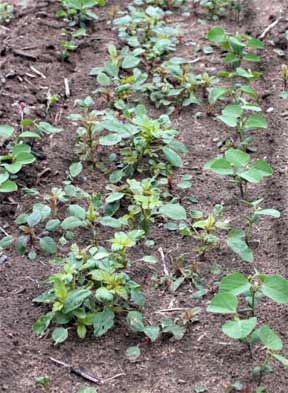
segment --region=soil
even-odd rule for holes
[[[152,269],[137,262],[131,266],[130,273],[143,287],[146,300],[145,316],[148,322],[156,321],[161,317],[155,311],[172,307],[201,307],[199,322],[189,326],[183,339],[179,342],[163,339],[151,344],[139,336],[126,330],[124,321],[119,321],[114,329],[105,336],[97,339],[90,337],[82,341],[73,336],[60,347],[54,347],[49,337],[39,339],[32,333],[31,326],[41,313],[41,308],[33,306],[32,299],[43,291],[43,282],[55,269],[44,257],[37,263],[18,256],[12,251],[6,252],[7,259],[0,259],[0,392],[31,393],[41,392],[41,387],[35,385],[35,376],[48,375],[50,392],[76,393],[80,386],[94,386],[50,361],[51,357],[85,369],[100,378],[108,378],[120,373],[124,374],[96,388],[99,393],[193,393],[196,387],[202,386],[210,393],[224,393],[225,387],[240,379],[246,393],[255,392],[256,386],[250,371],[263,357],[261,350],[257,348],[252,360],[245,346],[228,340],[221,332],[222,317],[207,314],[206,307],[220,278],[210,271],[214,262],[221,265],[223,275],[235,271],[252,273],[251,265],[242,263],[229,249],[214,250],[204,261],[196,260],[193,251],[195,245],[191,239],[183,238],[165,230],[160,222],[153,227],[149,237],[156,242],[152,249],[140,244],[132,254],[134,261],[146,253],[157,255],[159,246],[163,248],[171,271],[175,257],[185,254],[185,263],[196,265],[209,292],[202,300],[192,299],[193,289],[184,283],[174,294],[156,286],[152,276],[163,275],[161,264]],[[45,119],[45,97],[48,90],[62,97],[51,110],[45,120],[65,129],[62,133],[35,145],[42,158],[20,176],[21,186],[36,187],[42,193],[49,191],[52,186],[59,186],[66,177],[69,166],[76,158],[74,151],[74,128],[64,117],[74,111],[74,100],[92,94],[96,87],[95,79],[88,75],[91,68],[102,65],[106,58],[106,46],[109,41],[119,45],[116,34],[107,23],[112,7],[120,2],[110,0],[107,6],[98,11],[99,20],[91,25],[92,33],[82,41],[78,50],[71,54],[70,61],[65,63],[58,60],[59,44],[63,22],[55,18],[56,2],[37,2],[23,11],[18,10],[15,18],[7,28],[0,27],[0,123],[17,125],[19,121],[19,105],[23,104],[30,109],[33,117]],[[278,273],[288,277],[287,238],[288,234],[287,209],[288,176],[287,171],[288,102],[278,97],[282,87],[280,76],[281,64],[287,60],[287,44],[283,39],[283,34],[288,28],[288,22],[282,21],[265,38],[266,47],[261,65],[264,77],[256,84],[261,106],[269,119],[269,130],[255,133],[254,143],[259,157],[268,159],[274,169],[274,176],[249,190],[249,196],[255,199],[265,197],[265,206],[278,209],[282,212],[280,220],[266,219],[256,232],[256,238],[252,245],[255,257],[255,268],[264,273]],[[181,191],[181,198],[189,209],[198,208],[208,212],[215,203],[224,203],[225,216],[240,226],[244,208],[239,201],[238,188],[228,187],[225,181],[202,170],[204,164],[218,153],[217,143],[227,133],[214,118],[205,114],[205,108],[194,107],[172,115],[173,124],[181,130],[181,138],[189,148],[184,167],[175,174],[174,185],[183,173],[193,175],[191,191]],[[228,32],[244,31],[257,36],[278,16],[287,14],[288,8],[286,0],[251,1],[237,22],[228,15],[219,22]],[[188,18],[175,12],[168,18],[172,25],[178,25],[183,32],[183,39],[173,56],[181,56],[190,60],[195,59],[195,42],[202,48],[209,44],[203,38],[213,23],[205,19],[205,23],[198,23],[205,17],[192,12]],[[33,203],[32,198],[20,192],[1,198],[0,213],[0,227],[11,234],[15,230],[14,218]],[[286,357],[288,353],[287,325],[288,309],[263,300],[259,316],[260,322],[267,322],[283,339]],[[286,370],[278,364],[274,364],[274,372],[264,379],[268,393],[287,393],[288,376]],[[86,168],[83,176],[76,182],[87,191],[99,191],[104,189],[105,181],[103,173]],[[216,50],[214,54],[207,56],[200,54],[201,59],[193,65],[196,73],[207,71],[215,74],[222,66]],[[128,347],[137,344],[141,346],[142,356],[133,364],[126,359],[125,352]],[[65,98],[64,77],[70,81],[71,97]],[[199,201],[197,205],[188,204],[186,196],[193,195]],[[274,48],[281,48],[285,53],[284,59],[277,55]],[[36,176],[46,168],[50,169],[40,178]],[[201,118],[193,116],[202,110]],[[129,1],[121,1],[121,7],[126,5]],[[96,102],[96,107],[101,108],[102,102]],[[175,196],[180,191],[174,188]]]

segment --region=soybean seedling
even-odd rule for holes
[[[246,234],[246,242],[248,243],[250,238],[252,237],[253,231],[255,224],[259,221],[262,216],[269,216],[275,218],[279,218],[281,214],[278,210],[269,208],[263,209],[261,209],[259,205],[260,205],[263,200],[264,199],[259,199],[257,200],[246,203],[251,209],[252,207],[252,212],[246,217],[247,221],[248,227]]]
[[[233,180],[231,181],[239,185],[241,199],[246,199],[247,195],[247,184],[251,183],[254,184],[261,182],[263,178],[272,175],[272,167],[264,160],[256,160],[251,164],[249,154],[237,149],[229,149],[224,154],[224,156],[217,158],[211,160],[205,164],[204,169],[209,170],[221,176],[227,176]]]
[[[227,54],[224,59],[224,63],[228,65],[232,65],[234,67],[240,67],[242,61],[255,62],[260,62],[261,58],[255,53],[251,50],[261,50],[265,48],[263,42],[248,35],[244,34],[236,34],[235,36],[225,33],[224,29],[220,27],[213,27],[208,33],[208,40],[218,45],[227,52]]]
[[[252,345],[261,344],[265,352],[265,359],[261,366],[253,368],[253,374],[258,377],[258,383],[260,384],[264,373],[271,372],[271,361],[276,360],[285,366],[288,366],[288,360],[281,353],[283,346],[281,338],[267,325],[259,326],[259,321],[257,317],[257,309],[263,297],[267,297],[278,304],[288,304],[288,281],[280,275],[267,275],[256,273],[248,277],[240,273],[233,273],[224,277],[219,286],[219,290],[208,307],[208,312],[219,314],[232,314],[233,318],[222,325],[222,332],[230,338],[239,341],[247,346],[253,359]],[[238,311],[238,296],[244,297],[246,308]],[[243,313],[248,314],[246,319],[241,318]]]
[[[72,26],[77,25],[81,27],[85,27],[86,23],[98,19],[97,15],[91,10],[96,6],[103,6],[106,4],[106,0],[62,0],[61,2],[63,9],[56,12],[56,16],[63,18]]]
[[[47,376],[40,376],[35,378],[35,382],[37,385],[41,385],[42,386],[45,393],[48,393],[49,391],[49,381]]]

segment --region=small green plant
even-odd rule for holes
[[[223,278],[219,286],[219,291],[212,300],[208,307],[208,312],[233,316],[233,318],[222,325],[222,332],[230,338],[239,341],[247,346],[253,358],[252,346],[260,343],[265,351],[265,359],[262,365],[253,368],[253,375],[257,376],[259,385],[261,384],[263,374],[271,371],[271,364],[272,360],[276,360],[285,366],[288,366],[288,360],[281,353],[283,346],[281,338],[266,324],[259,326],[260,322],[257,317],[257,309],[262,299],[266,297],[278,304],[288,304],[288,281],[279,275],[266,275],[257,273],[248,277],[240,273],[233,273]],[[240,310],[238,304],[238,296],[245,300],[246,308]],[[243,319],[244,312],[248,318]]]
[[[186,4],[189,0],[134,0],[134,4],[138,6],[145,5],[151,5],[155,7],[160,7],[163,9],[168,9],[172,8],[179,7]]]
[[[223,28],[219,27],[213,27],[208,33],[208,40],[214,43],[222,48],[227,53],[224,59],[224,63],[228,65],[232,65],[234,67],[240,67],[242,61],[255,62],[260,62],[261,58],[255,53],[251,50],[261,50],[265,48],[263,42],[248,35],[244,34],[238,34],[234,35],[226,34]]]
[[[256,160],[252,163],[250,162],[250,158],[249,154],[240,150],[236,149],[229,149],[224,153],[224,157],[213,159],[206,163],[204,169],[209,170],[219,175],[223,176],[227,176],[232,178],[232,182],[238,184],[240,191],[241,198],[244,199],[246,198],[247,190],[247,184],[252,183],[258,183],[262,181],[264,177],[271,176],[272,174],[272,169],[270,165],[264,160]]]
[[[288,78],[288,66],[286,64],[282,64],[281,69],[281,78],[283,82],[283,84],[284,92],[287,88]]]
[[[164,20],[165,12],[159,7],[148,6],[145,10],[140,10],[132,6],[131,6],[127,15],[118,18],[113,21],[114,26],[118,29],[118,37],[129,46],[133,48],[142,48],[144,56],[147,61],[153,61],[170,52],[175,50],[178,40],[179,31],[175,28],[167,26]]]
[[[41,316],[33,326],[34,333],[43,336],[51,324],[55,327],[52,333],[52,338],[56,345],[68,339],[69,331],[66,326],[75,326],[79,338],[84,339],[88,331],[93,329],[94,336],[98,337],[103,335],[114,326],[115,315],[127,310],[129,303],[143,307],[144,301],[140,286],[129,277],[123,270],[123,266],[119,261],[119,256],[122,261],[124,257],[116,252],[111,252],[102,247],[89,247],[83,250],[74,244],[68,257],[59,261],[63,266],[61,271],[49,277],[47,281],[51,288],[33,300],[36,304],[49,304],[52,310]]]
[[[188,106],[194,104],[200,104],[202,95],[206,99],[208,90],[216,83],[219,82],[217,78],[206,73],[198,75],[194,75],[191,71],[190,67],[186,64],[185,60],[180,58],[171,58],[155,70],[152,81],[144,86],[149,93],[151,101],[156,105],[156,107],[173,105],[177,107]]]
[[[97,15],[91,10],[97,6],[103,6],[106,4],[106,0],[62,0],[61,2],[63,9],[56,12],[56,16],[63,18],[71,25],[75,25],[84,26],[87,22],[98,19]]]
[[[247,203],[248,207],[252,208],[252,212],[246,217],[248,226],[246,237],[246,241],[249,242],[249,240],[252,236],[253,232],[253,229],[255,225],[260,219],[263,216],[269,216],[275,218],[279,218],[281,214],[278,210],[269,208],[263,209],[262,210],[259,206],[263,200],[263,198]]]
[[[111,102],[118,109],[123,109],[123,102],[135,100],[135,94],[143,91],[143,85],[148,76],[147,74],[142,72],[137,67],[141,61],[141,55],[144,50],[137,48],[131,51],[128,47],[124,47],[119,53],[113,44],[108,44],[109,61],[104,62],[104,67],[96,67],[91,70],[90,75],[97,76],[97,82],[101,87],[96,90],[96,93],[100,93],[106,103],[111,105]]]
[[[36,159],[31,150],[31,146],[23,142],[25,138],[25,132],[18,135],[13,127],[9,125],[0,125],[0,193],[7,193],[12,192],[17,190],[18,188],[17,184],[15,180],[18,174],[25,165],[32,164]]]
[[[77,47],[78,47],[76,43],[72,41],[67,41],[63,40],[61,41],[60,42],[61,52],[59,56],[60,60],[63,61],[69,61],[70,55],[70,53],[76,51]]]
[[[199,5],[207,9],[209,13],[209,15],[213,20],[217,20],[227,12],[227,10],[235,10],[239,12],[240,12],[241,9],[240,0],[193,0],[194,3]]]
[[[131,228],[134,228],[140,226],[145,232],[147,234],[156,217],[161,217],[169,218],[173,220],[186,220],[186,213],[184,208],[180,205],[176,203],[164,203],[160,197],[160,189],[154,178],[149,178],[138,181],[135,179],[128,179],[126,184],[121,187],[108,187],[112,188],[112,192],[106,199],[106,204],[112,205],[114,213],[120,208],[120,201],[125,200],[129,202],[128,211],[122,218]]]
[[[49,380],[47,376],[40,376],[35,378],[35,383],[38,385],[42,386],[45,393],[48,393],[49,391]]]
[[[14,12],[13,14],[14,9],[12,5],[6,2],[1,2],[0,5],[0,24],[7,24],[9,23],[13,20],[14,16]]]

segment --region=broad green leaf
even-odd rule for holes
[[[44,315],[41,315],[38,319],[33,325],[32,329],[34,333],[40,336],[41,336],[45,333],[51,322],[53,317],[53,313],[51,312],[48,313]]]
[[[245,180],[252,183],[257,183],[259,182],[264,178],[262,177],[271,176],[273,172],[271,167],[266,161],[262,160],[256,160],[252,167],[247,171],[240,173],[239,176]]]
[[[213,104],[218,100],[224,95],[228,93],[229,91],[229,89],[221,87],[219,88],[214,88],[210,89],[209,94],[209,99],[208,97],[209,104]]]
[[[217,43],[222,43],[225,39],[225,34],[224,30],[220,27],[217,27],[217,26],[213,28],[208,32],[208,40]]]
[[[68,207],[68,211],[71,216],[79,218],[80,220],[84,220],[86,216],[86,210],[80,206],[76,204],[72,204]]]
[[[241,230],[237,229],[234,229],[229,232],[228,236],[227,241],[228,246],[237,254],[238,254],[243,261],[248,262],[253,262],[254,259],[253,254],[251,250],[248,246],[244,239],[245,238],[245,234],[246,233]]]
[[[91,295],[91,291],[87,289],[83,288],[80,289],[76,290],[75,290],[69,293],[64,302],[63,308],[62,311],[67,314],[76,309],[80,307],[85,299],[86,299]]]
[[[41,250],[49,254],[55,254],[57,251],[57,246],[53,238],[49,237],[50,236],[46,236],[41,238],[39,243],[40,245]]]
[[[231,165],[227,160],[223,158],[218,158],[220,159],[214,159],[207,162],[204,167],[205,170],[210,170],[217,174],[221,175],[222,176],[229,175],[233,175],[234,173],[233,169]]]
[[[254,214],[257,216],[263,215],[267,215],[275,218],[279,218],[281,215],[280,211],[279,211],[275,209],[258,209],[260,210],[256,210]]]
[[[175,220],[186,220],[186,218],[187,218],[185,209],[179,204],[175,204],[169,203],[170,204],[165,204],[161,206],[159,210],[159,214],[165,217]]]
[[[232,104],[234,105],[228,105],[223,109],[222,114],[222,115],[216,117],[219,119],[227,125],[227,126],[232,127],[236,127],[238,123],[238,120],[241,116],[243,112],[243,110],[240,105]]]
[[[129,361],[133,362],[137,360],[141,354],[141,352],[139,346],[139,345],[135,346],[130,346],[126,351],[126,357],[127,357]]]
[[[14,128],[12,126],[8,125],[0,125],[0,137],[4,139],[10,138],[13,134],[14,132]]]
[[[136,67],[139,63],[141,59],[138,57],[132,55],[128,55],[124,57],[122,64],[122,68],[124,69],[128,69]]]
[[[281,350],[283,346],[282,341],[278,335],[267,325],[265,325],[260,328],[258,332],[258,336],[265,347],[271,350],[277,351]]]
[[[42,217],[39,211],[35,210],[27,217],[27,224],[30,226],[28,227],[33,227],[40,223]]]
[[[107,302],[112,302],[114,297],[113,296],[113,295],[108,289],[104,287],[101,287],[97,289],[95,295],[97,300],[104,303]]]
[[[98,312],[94,318],[93,322],[94,330],[94,335],[98,337],[103,335],[114,326],[114,320],[115,316],[112,310],[108,308],[107,307],[104,311],[100,312]]]
[[[225,152],[225,157],[227,161],[235,167],[238,168],[242,166],[246,166],[249,162],[250,159],[249,154],[243,151],[236,149],[230,149]]]
[[[54,280],[54,284],[53,286],[54,292],[57,298],[58,299],[62,302],[64,301],[67,295],[67,289],[66,289],[64,281],[61,281],[63,280],[57,278],[57,279]]]
[[[69,172],[70,176],[74,178],[75,177],[76,177],[82,172],[83,166],[81,162],[76,162],[72,164],[71,164],[69,168]]]
[[[219,288],[219,292],[228,292],[236,296],[248,291],[251,285],[246,277],[241,273],[236,272],[231,274],[224,277],[220,284]]]
[[[256,129],[265,129],[269,126],[265,117],[257,114],[251,114],[245,122],[245,126],[244,124],[245,130]]]
[[[108,204],[113,203],[121,199],[122,199],[125,194],[120,192],[114,192],[108,196],[105,201]]]
[[[130,311],[129,313],[128,311],[127,320],[128,324],[134,332],[143,332],[145,328],[143,314],[137,311]]]
[[[119,134],[114,133],[110,133],[104,136],[101,136],[99,139],[99,144],[105,146],[112,146],[119,143],[122,139],[122,136]]]
[[[20,163],[22,165],[30,164],[34,162],[36,159],[33,155],[32,153],[24,152],[19,152],[16,156],[16,163]]]
[[[212,300],[207,309],[207,311],[212,313],[229,314],[234,314],[237,312],[237,308],[238,302],[236,296],[230,293],[218,293]]]
[[[164,156],[167,161],[173,166],[178,168],[183,166],[183,163],[181,158],[175,151],[168,147],[164,147],[163,150]]]
[[[40,122],[37,126],[37,130],[38,130],[47,134],[48,135],[50,135],[62,132],[63,130],[62,128],[58,128],[53,126],[49,123],[45,122]]]
[[[230,321],[226,322],[222,327],[222,330],[224,334],[233,339],[240,340],[245,338],[251,334],[257,323],[257,318],[253,317],[246,320],[240,320]]]
[[[288,302],[288,280],[279,275],[269,275],[265,276],[260,276],[260,278],[262,282],[262,290],[263,294],[273,300],[279,304],[287,304]]]
[[[54,329],[54,330],[52,334],[52,338],[55,343],[55,345],[59,344],[65,341],[68,337],[68,330],[62,327]]]
[[[160,334],[160,330],[159,326],[148,326],[144,328],[144,333],[152,342],[156,341]]]
[[[0,250],[1,248],[3,249],[8,247],[13,244],[14,240],[15,239],[11,236],[7,236],[3,237],[0,241]]]
[[[105,73],[101,72],[97,77],[97,82],[102,86],[106,87],[110,85],[111,84],[111,80],[110,79]]]
[[[64,219],[64,220],[61,225],[61,227],[65,230],[69,230],[74,229],[80,227],[83,223],[84,222],[77,217],[71,216]]]
[[[180,340],[182,339],[184,335],[186,330],[184,326],[181,326],[176,323],[172,320],[168,318],[164,317],[162,318],[161,319],[161,325],[163,333],[167,333],[172,334],[175,339],[176,340]]]
[[[60,224],[60,220],[58,219],[53,219],[48,221],[45,227],[45,229],[52,232],[56,230]]]
[[[18,188],[17,184],[13,181],[8,180],[1,184],[0,185],[0,193],[8,193],[12,192],[17,191]]]
[[[9,178],[9,173],[7,172],[3,172],[5,173],[0,173],[0,185],[7,181]]]
[[[25,254],[26,249],[28,241],[28,236],[25,236],[23,235],[18,238],[17,239],[15,243],[16,254],[21,256]]]

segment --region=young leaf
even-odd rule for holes
[[[13,135],[14,129],[12,126],[6,125],[0,125],[0,137],[4,139],[10,138]]]
[[[253,262],[254,259],[253,254],[251,250],[243,238],[245,238],[245,234],[246,233],[241,230],[237,229],[234,229],[229,232],[227,242],[228,246],[237,254],[240,256],[243,261],[248,262]]]
[[[114,326],[114,320],[115,316],[112,310],[108,308],[101,312],[98,312],[94,318],[93,322],[94,330],[94,335],[98,337],[103,335]]]
[[[273,357],[285,366],[288,367],[288,359],[283,356],[279,354],[274,354],[276,353],[272,354]]]
[[[178,168],[183,166],[183,163],[181,158],[175,151],[170,148],[166,147],[164,147],[163,150],[164,156],[167,161],[173,166]]]
[[[257,317],[253,317],[246,320],[241,320],[229,321],[225,323],[222,327],[222,330],[224,334],[233,339],[240,340],[246,338],[252,332],[255,327],[257,323]]]
[[[71,164],[69,168],[69,172],[70,176],[74,178],[76,177],[82,172],[83,166],[81,162],[78,162]]]
[[[251,285],[248,280],[243,274],[237,272],[226,276],[221,282],[219,288],[219,292],[228,292],[236,296],[237,296],[249,290],[249,289]]]
[[[69,230],[74,229],[80,227],[83,223],[84,222],[77,217],[71,216],[64,219],[64,220],[61,225],[61,227],[65,230]]]
[[[267,325],[265,325],[260,328],[258,332],[258,336],[266,348],[272,350],[276,351],[280,351],[281,350],[283,346],[282,341],[278,335]]]
[[[159,326],[148,326],[144,328],[144,333],[152,342],[156,341],[160,334],[160,330]]]
[[[57,251],[57,246],[53,238],[49,237],[50,236],[46,236],[40,239],[40,246],[41,250],[49,254],[55,254]]]
[[[130,346],[126,351],[126,355],[129,361],[134,362],[140,357],[141,353],[139,346],[139,345],[135,346]]]
[[[62,328],[58,328],[54,329],[53,333],[52,334],[52,338],[55,343],[55,345],[59,344],[65,341],[68,337],[68,330],[64,328],[60,327]]]
[[[287,304],[288,302],[288,280],[284,279],[282,276],[278,275],[269,275],[265,276],[260,276],[260,278],[262,282],[262,293],[279,304]]]
[[[130,311],[127,316],[127,321],[132,330],[136,332],[143,332],[145,328],[143,314],[137,311]]]
[[[235,314],[237,311],[237,306],[238,302],[236,296],[230,293],[218,293],[212,300],[207,309],[208,312],[224,314]]]
[[[186,218],[187,218],[185,209],[180,205],[178,204],[173,204],[169,203],[171,204],[166,204],[160,207],[159,212],[162,216],[175,220],[186,220]]]

